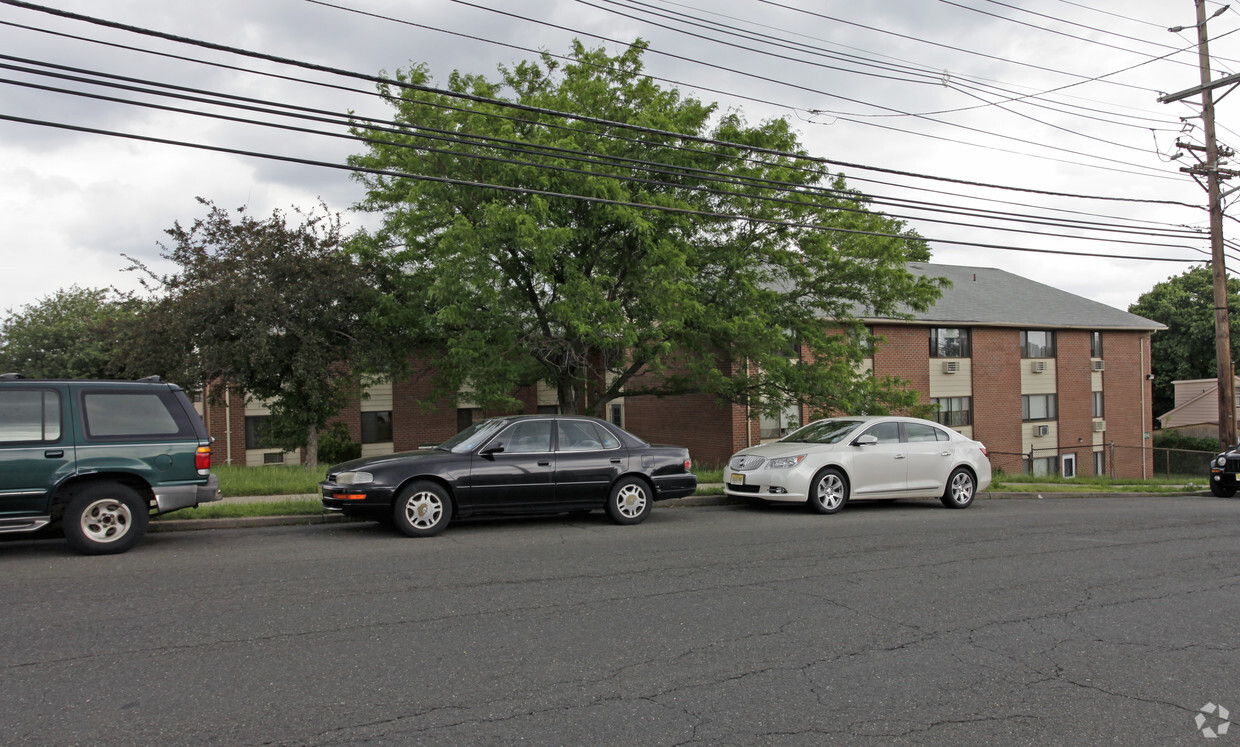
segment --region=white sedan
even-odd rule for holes
[[[776,442],[746,448],[732,457],[724,474],[726,495],[772,502],[803,502],[819,513],[830,514],[838,511],[850,500],[906,498],[939,498],[948,508],[967,508],[977,493],[991,483],[991,467],[985,445],[929,420],[897,416],[832,417],[810,423]]]

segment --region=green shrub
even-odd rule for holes
[[[1153,444],[1154,448],[1187,450],[1217,453],[1219,443],[1217,439],[1213,438],[1188,436],[1177,432],[1166,432],[1158,434],[1153,437]]]
[[[343,423],[337,421],[332,424],[319,435],[318,452],[319,463],[324,466],[334,465],[360,457],[362,451],[360,442],[353,440],[350,435],[347,428]]]

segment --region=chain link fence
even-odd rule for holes
[[[1021,453],[990,450],[992,465],[1011,475],[1059,476],[1068,477],[1099,475],[1115,478],[1135,478],[1143,474],[1150,478],[1181,479],[1203,479],[1209,476],[1209,465],[1217,452],[1164,448],[1122,446],[1108,442],[1100,447],[1091,446],[1074,449],[1051,447],[1034,448]]]

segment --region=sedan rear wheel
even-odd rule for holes
[[[393,516],[397,528],[406,535],[412,537],[424,537],[437,535],[442,532],[450,521],[452,508],[451,500],[444,488],[432,482],[418,482],[411,485],[401,492],[394,505]]]
[[[946,507],[962,509],[968,507],[974,500],[976,489],[976,480],[968,470],[963,468],[957,468],[950,476],[944,493],[940,500]]]
[[[846,477],[839,471],[833,468],[827,468],[818,473],[811,484],[811,493],[809,499],[809,505],[816,512],[822,514],[833,514],[839,511],[847,502],[849,495],[849,488]]]
[[[640,478],[626,477],[619,480],[612,488],[606,507],[607,513],[614,522],[624,525],[631,525],[640,523],[647,517],[652,509],[652,496],[648,484]]]

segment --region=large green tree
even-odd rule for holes
[[[1154,333],[1151,345],[1152,372],[1155,377],[1153,385],[1153,411],[1156,418],[1175,407],[1173,380],[1213,378],[1217,377],[1213,277],[1210,267],[1200,265],[1157,284],[1129,307],[1129,312],[1166,324],[1168,329]],[[1233,365],[1240,357],[1240,280],[1229,277],[1227,283]]]
[[[72,287],[58,291],[18,310],[8,310],[8,315],[0,325],[0,372],[16,372],[31,378],[100,379],[126,374],[121,347],[122,329],[131,327],[141,313],[142,304],[130,295],[110,289]]]
[[[361,208],[383,212],[383,226],[368,240],[365,255],[392,268],[385,285],[394,328],[443,348],[436,365],[437,397],[470,390],[470,400],[512,406],[514,386],[544,380],[556,386],[562,411],[601,411],[618,395],[703,393],[773,411],[797,401],[821,410],[876,411],[913,406],[917,396],[891,380],[878,381],[858,372],[866,340],[859,312],[896,317],[906,308],[923,309],[938,296],[937,282],[907,273],[906,261],[929,259],[926,245],[900,222],[868,210],[867,199],[806,155],[795,133],[784,119],[749,126],[739,112],[725,112],[657,85],[642,72],[640,41],[615,57],[575,44],[568,63],[560,64],[550,54],[500,70],[499,80],[454,72],[443,89],[432,89],[426,67],[413,66],[379,89],[394,109],[399,128],[355,127],[369,149],[351,159],[368,191]]]
[[[340,217],[327,209],[297,213],[296,220],[278,210],[260,220],[237,208],[235,216],[201,197],[208,214],[186,227],[177,222],[167,232],[173,241],[160,254],[179,268],[170,274],[156,275],[147,270],[156,299],[147,322],[158,333],[145,337],[146,349],[136,356],[155,359],[163,356],[166,367],[190,369],[198,382],[225,384],[253,398],[267,401],[273,417],[268,436],[272,444],[287,448],[306,447],[306,464],[316,466],[318,432],[358,390],[359,376],[378,367],[386,342],[370,333],[377,298],[368,272],[344,246],[346,239]]]

